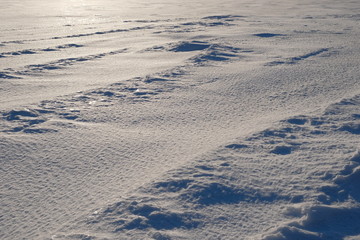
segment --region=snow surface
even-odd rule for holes
[[[359,22],[360,3],[356,0],[307,0],[299,1],[271,0],[176,1],[106,0],[60,0],[54,1],[26,0],[0,0],[0,168],[1,174],[0,239],[92,239],[243,239],[282,240],[286,239],[347,240],[360,239],[360,74]]]

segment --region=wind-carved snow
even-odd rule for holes
[[[358,238],[360,234],[360,210],[359,205],[360,197],[359,186],[360,180],[359,176],[360,156],[358,149],[348,160],[347,166],[336,174],[326,174],[324,177],[329,183],[318,188],[319,193],[315,202],[311,205],[307,205],[289,208],[286,214],[300,219],[296,221],[291,221],[284,226],[279,227],[276,231],[268,236],[263,238],[267,240],[288,239],[342,239],[351,236]],[[329,107],[320,121],[317,119],[311,123],[315,126],[323,125],[325,129],[331,128],[335,131],[339,132],[344,132],[344,126],[356,126],[360,123],[357,113],[359,109],[360,98],[357,96],[351,99],[346,99]],[[345,135],[350,134],[359,134],[351,128],[351,130],[345,128]],[[326,131],[316,131],[315,134],[326,134]]]
[[[100,59],[107,56],[110,56],[126,52],[127,49],[122,49],[114,51],[108,52],[92,55],[78,57],[62,59],[57,60],[57,61],[40,64],[37,64],[27,65],[22,68],[23,69],[7,71],[2,77],[0,74],[0,77],[5,78],[21,78],[22,75],[29,75],[34,74],[45,71],[57,70],[65,67],[74,65],[75,64],[93,60]],[[12,74],[16,76],[7,75]]]
[[[197,236],[213,238],[218,234],[224,223],[237,225],[239,218],[250,216],[255,212],[263,212],[254,219],[247,220],[259,228],[249,230],[247,225],[234,227],[226,236],[243,236],[247,239],[341,239],[345,236],[359,235],[359,174],[360,154],[353,145],[328,137],[335,135],[340,140],[350,134],[357,134],[341,130],[343,123],[356,124],[359,120],[357,114],[360,102],[360,96],[354,97],[329,106],[323,114],[314,116],[301,115],[282,121],[279,127],[265,130],[201,156],[192,164],[170,171],[167,176],[140,188],[129,197],[96,211],[85,219],[79,219],[78,228],[71,231],[89,231],[93,229],[112,238],[132,239],[147,236],[153,239],[170,239],[193,238]],[[328,159],[328,152],[336,152],[338,149],[353,155],[349,160],[341,159],[342,155],[335,155],[334,159]],[[274,227],[285,220],[287,223],[266,235],[260,237],[258,233]],[[278,208],[285,210],[272,216],[271,221],[266,214]],[[70,239],[77,239],[71,235],[58,234],[55,239],[62,239],[66,236]],[[317,162],[309,162],[309,158],[317,157]],[[342,171],[343,161],[350,161]],[[342,104],[346,101],[352,101],[351,105]],[[88,237],[97,239],[96,234]],[[247,232],[246,236],[238,232]],[[350,136],[354,141],[356,136]],[[312,148],[316,145],[317,149]]]
[[[171,91],[182,86],[182,78],[186,73],[186,68],[191,66],[211,64],[211,62],[237,60],[240,49],[216,44],[198,41],[193,41],[189,42],[181,42],[164,46],[157,46],[144,50],[145,52],[158,51],[183,52],[196,52],[195,56],[190,58],[187,64],[155,74],[155,76],[138,77],[124,82],[115,83],[103,89],[96,89],[81,93],[71,96],[70,102],[68,95],[64,100],[48,101],[44,101],[33,109],[15,109],[8,112],[2,112],[3,118],[7,123],[3,125],[8,125],[11,129],[5,129],[1,131],[8,132],[43,133],[49,131],[58,131],[49,129],[41,128],[41,124],[51,119],[58,118],[81,121],[79,117],[81,111],[86,111],[86,107],[90,105],[101,107],[114,104],[118,101],[128,100],[135,101],[149,101],[155,98],[161,93]],[[61,69],[79,63],[99,59],[111,55],[123,53],[126,49],[122,50],[76,58],[62,59],[51,63],[36,65],[31,65],[24,67],[29,70],[16,71],[17,76],[34,74],[40,72]]]
[[[27,49],[18,51],[8,52],[4,52],[0,53],[0,58],[11,57],[12,57],[29,54],[36,54],[40,52],[48,52],[59,51],[63,49],[72,48],[78,48],[83,47],[83,45],[75,44],[64,44],[66,45],[61,45],[53,47],[36,49]]]
[[[247,54],[254,52],[251,50],[238,48],[219,44],[210,42],[198,41],[187,41],[179,43],[171,44],[165,46],[156,46],[145,51],[168,51],[177,53],[186,52],[201,52],[188,60],[191,63],[200,65],[203,64],[209,64],[212,62],[220,62],[232,60],[238,60],[242,55]]]
[[[2,239],[210,239],[358,239],[360,234],[359,203],[359,171],[360,98],[359,92],[358,5],[353,1],[310,2],[306,4],[281,1],[271,5],[265,0],[224,1],[220,4],[215,1],[170,1],[163,3],[158,2],[96,1],[74,2],[71,7],[55,1],[11,1],[1,10],[0,75],[0,125],[1,203],[0,234]]]

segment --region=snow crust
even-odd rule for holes
[[[78,1],[2,0],[0,8],[0,122],[0,238],[5,240],[16,239],[157,239],[237,239],[282,240],[311,239],[322,240],[360,240],[360,127],[359,34],[360,6],[357,1],[314,0],[296,1],[275,0],[171,1],[96,0]]]

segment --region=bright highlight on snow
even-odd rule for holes
[[[207,1],[202,0],[166,1],[99,0],[75,1],[5,0],[0,3],[0,204],[0,239],[92,240],[119,239],[152,239],[159,240],[202,239],[289,240],[300,239],[323,240],[360,240],[360,94],[359,3],[355,1],[316,0],[294,1],[241,0]]]

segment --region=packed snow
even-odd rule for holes
[[[128,0],[48,0],[0,0],[0,168],[1,172],[0,215],[0,240],[22,239],[71,240],[139,239],[174,240],[180,239],[311,240],[360,240],[360,31],[360,5],[359,1],[311,0],[295,1],[275,0],[186,0],[182,1]]]

